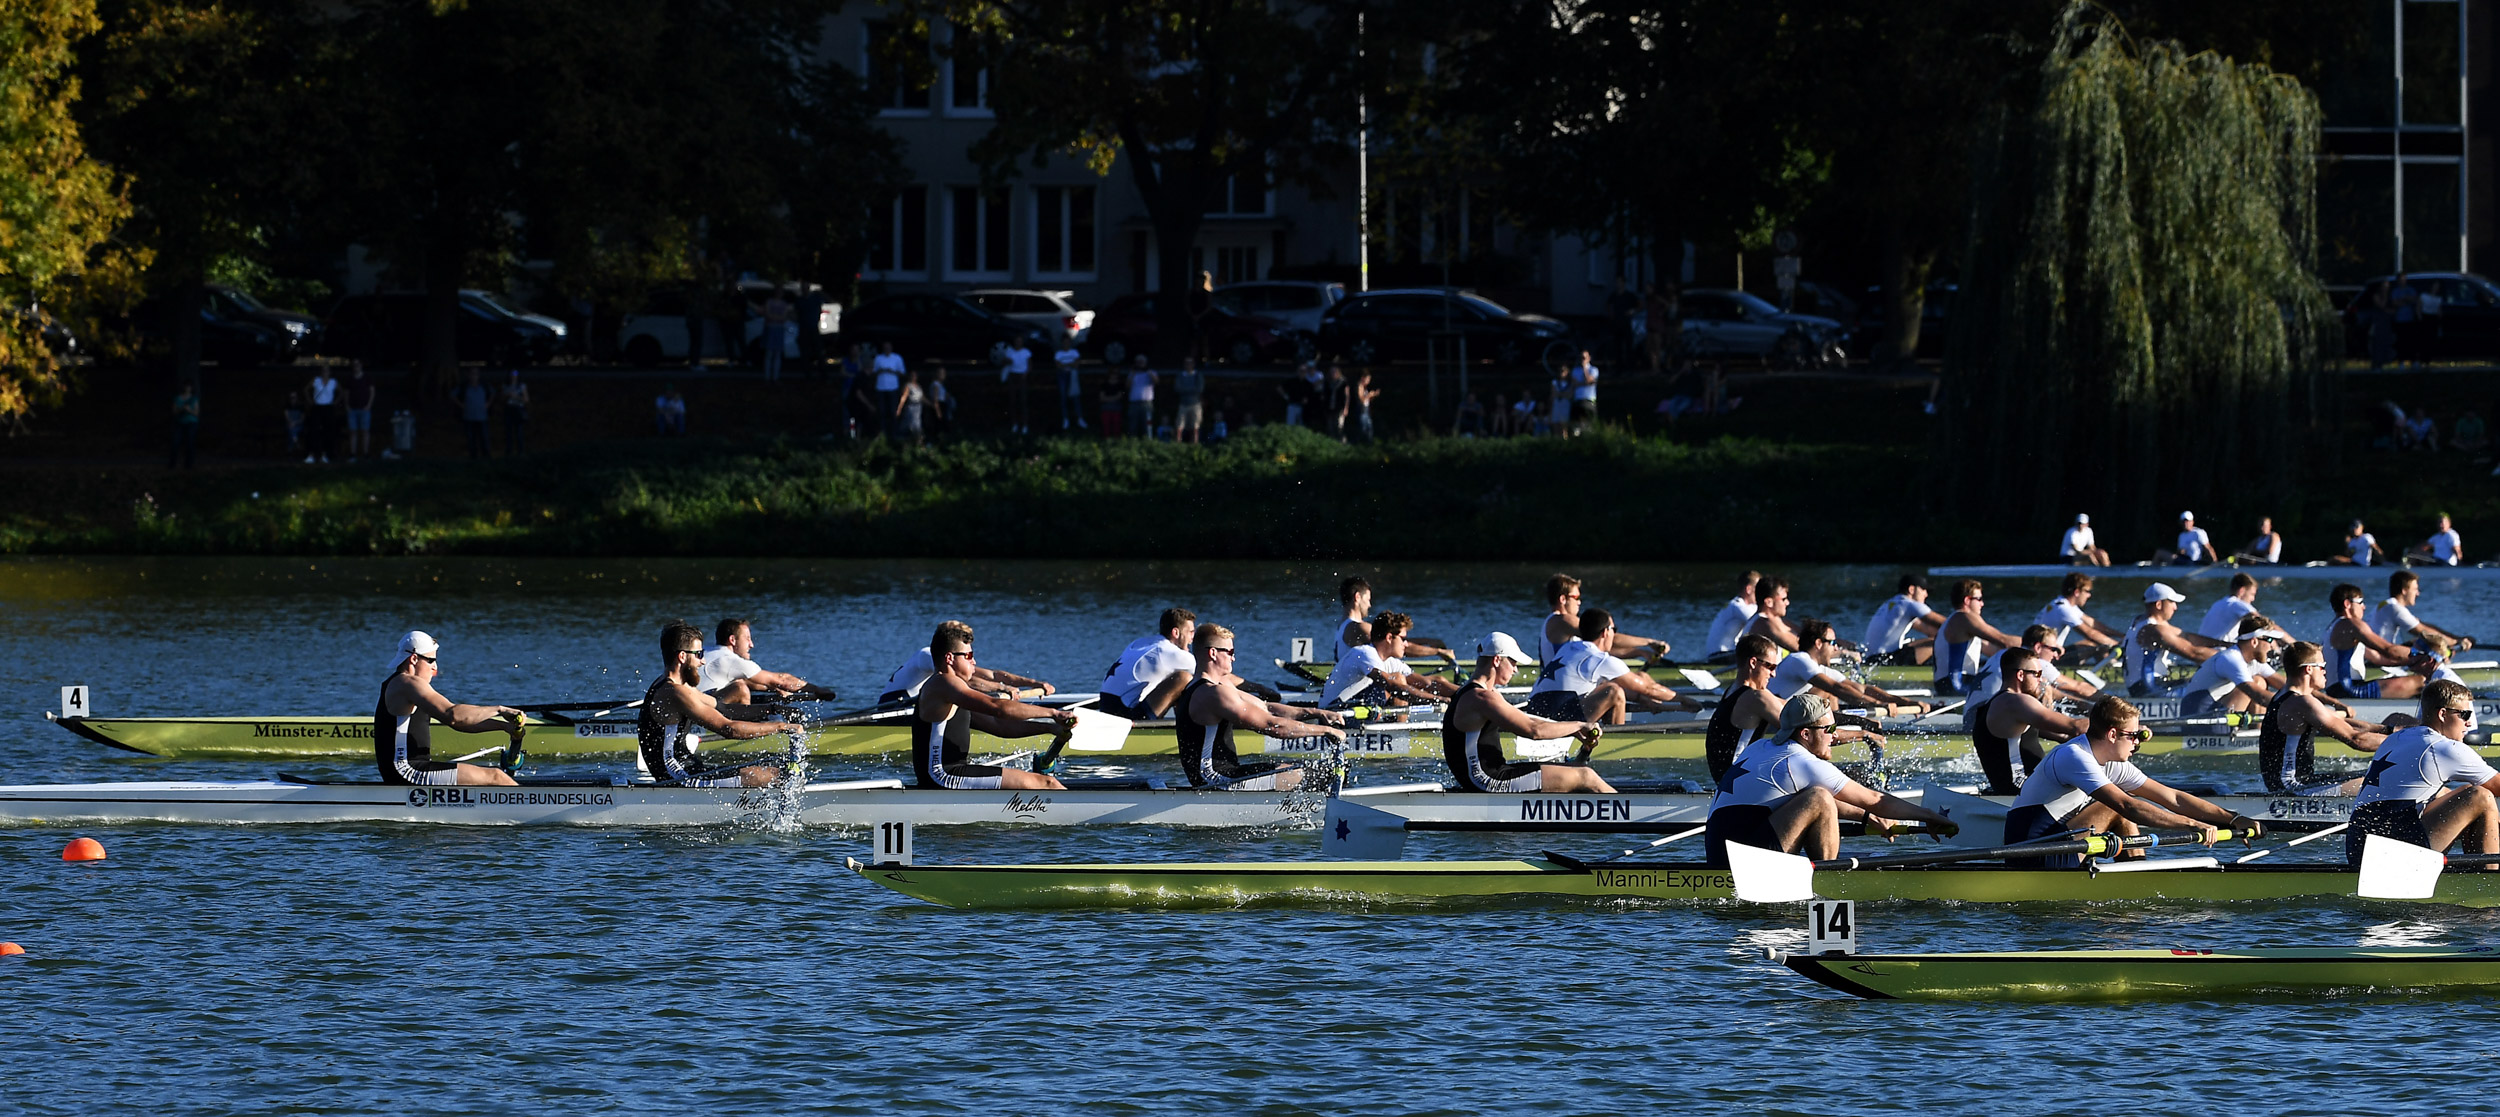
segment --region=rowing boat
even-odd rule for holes
[[[2368,583],[2374,580],[2383,584],[2387,573],[2407,568],[2426,580],[2486,581],[2500,578],[2500,563],[2484,563],[2466,566],[2380,564],[2375,566],[2284,564],[2215,564],[2203,565],[2138,563],[2105,567],[2046,564],[1967,565],[1931,567],[1926,574],[1931,578],[2032,578],[2056,581],[2071,573],[2086,573],[2098,578],[2137,578],[2162,581],[2225,579],[2244,572],[2259,580],[2284,579]]]
[[[2500,954],[2489,948],[2402,947],[2349,949],[2319,948],[2217,950],[2184,949],[2066,950],[1913,954],[1779,954],[1773,959],[1822,984],[1865,998],[1934,1001],[2063,1001],[2174,998],[2280,992],[2312,993],[2335,990],[2476,992],[2500,985]]]
[[[960,908],[1203,908],[1351,904],[1427,905],[1495,901],[1718,901],[1734,899],[1732,872],[1699,864],[1630,861],[1574,866],[1550,860],[1424,861],[1320,861],[995,865],[865,864],[852,860],[850,866],[868,880],[914,898]],[[2102,872],[1983,866],[1874,870],[1816,875],[1813,887],[1827,898],[1867,901],[2050,902],[2176,901],[2213,902],[2353,897],[2357,874],[2341,866],[2261,864],[2144,872]],[[2500,907],[2500,873],[2464,873],[2441,876],[2432,902]]]

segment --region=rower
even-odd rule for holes
[[[2148,777],[2130,760],[2139,745],[2150,737],[2135,706],[2120,697],[2101,698],[2090,710],[2085,734],[2052,749],[2025,783],[2006,817],[2004,840],[2009,845],[2080,830],[2138,834],[2138,827],[2193,830],[2206,846],[2215,840],[2217,827],[2251,831],[2262,829],[2253,821]],[[2046,858],[2008,859],[2008,865],[2053,868],[2079,868],[2081,856],[2072,854]]]
[[[1053,733],[1052,754],[1065,744],[1078,719],[1072,711],[1050,709],[986,693],[976,685],[972,627],[954,619],[938,625],[929,647],[933,658],[940,666],[916,699],[911,721],[914,780],[918,787],[976,790],[1001,789],[1064,790],[1063,783],[1044,772],[969,763],[972,730],[979,729],[996,737],[1013,739]]]
[[[1972,716],[1968,719],[1974,748],[1988,783],[1983,794],[2012,795],[2023,781],[2014,775],[2017,765],[2026,779],[2044,758],[2040,739],[2065,740],[2087,733],[2085,720],[2061,714],[2048,704],[2047,664],[2026,647],[2002,652],[1999,669],[2005,681],[2001,690],[1971,703]]]
[[[2062,535],[2059,556],[2061,560],[2071,565],[2088,565],[2104,567],[2111,565],[2107,551],[2096,545],[2088,514],[2078,513],[2073,525]]]
[[[1736,756],[1745,747],[1775,731],[1785,703],[1769,691],[1779,652],[1766,638],[1748,635],[1737,642],[1734,651],[1738,679],[1728,687],[1715,708],[1705,731],[1705,755],[1714,783],[1722,779]]]
[[[2448,566],[2459,566],[2462,561],[2461,537],[2454,528],[2450,515],[2442,511],[2438,516],[2436,532],[2422,543],[2408,548],[2405,557],[2407,561],[2417,561]]]
[[[725,618],[716,627],[717,646],[702,656],[699,687],[720,700],[739,706],[770,697],[802,696],[829,700],[837,696],[832,688],[811,684],[795,675],[765,670],[753,661],[754,641],[749,623],[741,618]]]
[[[2270,517],[2261,517],[2258,534],[2239,551],[2230,556],[2235,562],[2273,565],[2280,562],[2282,536],[2274,527]]]
[[[2072,641],[2074,633],[2080,632],[2087,643],[2105,647],[2119,644],[2119,633],[2082,611],[2093,594],[2094,576],[2076,571],[2065,576],[2061,585],[2060,595],[2043,608],[2036,618],[2036,623],[2054,628],[2061,646]]]
[[[1555,660],[1548,663],[1523,707],[1528,713],[1553,720],[1586,721],[1623,724],[1631,708],[1655,711],[1669,708],[1694,709],[1698,707],[1605,649],[1613,646],[1614,624],[1607,610],[1591,608],[1580,612],[1579,637],[1557,649]]]
[[[1342,742],[1341,715],[1333,712],[1263,702],[1237,688],[1232,668],[1236,660],[1234,632],[1223,626],[1210,623],[1197,626],[1192,640],[1196,675],[1172,708],[1182,766],[1192,786],[1239,791],[1290,791],[1300,786],[1305,772],[1297,765],[1285,763],[1241,764],[1231,738],[1235,727],[1282,739],[1325,737]]]
[[[2167,677],[2175,659],[2201,664],[2223,646],[2222,641],[2183,631],[2171,623],[2180,603],[2187,599],[2167,584],[2156,582],[2146,587],[2144,609],[2129,630],[2124,642],[2126,651],[2125,672],[2127,694],[2132,697],[2167,697],[2175,693]]]
[[[1339,710],[1360,706],[1428,704],[1453,696],[1459,688],[1447,679],[1415,674],[1403,660],[1405,634],[1413,622],[1404,613],[1382,612],[1369,623],[1370,642],[1354,646],[1338,660],[1323,688],[1324,705]]]
[[[2343,545],[2343,552],[2329,557],[2326,561],[2332,565],[2373,565],[2384,561],[2386,557],[2372,534],[2366,531],[2364,521],[2357,519],[2350,523]]]
[[[1159,620],[1158,633],[1137,639],[1124,649],[1104,678],[1097,708],[1132,721],[1162,718],[1192,677],[1193,658],[1189,650],[1195,631],[1195,614],[1189,610],[1176,607],[1165,610]]]
[[[1747,570],[1740,579],[1737,594],[1727,602],[1713,620],[1706,644],[1707,662],[1714,664],[1734,662],[1736,644],[1757,611],[1756,587],[1762,575],[1758,572]]]
[[[1562,646],[1580,638],[1578,634],[1582,627],[1580,580],[1563,574],[1557,574],[1548,580],[1546,591],[1553,610],[1540,627],[1539,652],[1546,670],[1554,664]],[[1618,658],[1644,654],[1653,660],[1662,659],[1671,650],[1668,641],[1624,634],[1618,632],[1611,637],[1604,650]]]
[[[2195,717],[2223,711],[2240,712],[2262,708],[2270,701],[2273,685],[2267,681],[2273,673],[2266,661],[2270,654],[2291,643],[2289,636],[2261,614],[2243,619],[2235,642],[2207,659],[2181,690],[2180,716]]]
[[[1790,652],[1801,651],[1802,645],[1795,629],[1786,619],[1791,600],[1789,582],[1783,577],[1764,577],[1757,585],[1758,612],[1745,629],[1746,635],[1762,635],[1778,647]]]
[[[878,705],[888,705],[916,698],[927,681],[937,670],[930,649],[924,646],[916,651],[890,675],[887,686],[878,699]],[[977,667],[973,674],[973,682],[987,692],[1020,699],[1049,696],[1057,692],[1051,683],[999,669]]]
[[[2283,654],[2285,688],[2268,703],[2259,731],[2259,766],[2269,793],[2298,796],[2355,795],[2361,786],[2361,772],[2318,773],[2315,768],[2314,738],[2321,731],[2360,752],[2375,752],[2392,730],[2390,726],[2358,720],[2349,707],[2326,696],[2327,656],[2319,645],[2297,641]]]
[[[2363,620],[2365,594],[2358,585],[2338,584],[2330,592],[2330,606],[2335,619],[2330,625],[2324,643],[2333,653],[2325,659],[2326,693],[2340,699],[2403,699],[2419,697],[2438,661],[2434,655],[2395,644],[2369,627]],[[2370,667],[2405,668],[2412,673],[2371,680]]]
[[[1510,761],[1502,746],[1503,733],[1535,741],[1578,736],[1583,742],[1581,761],[1594,748],[1603,729],[1595,721],[1547,719],[1530,714],[1509,702],[1498,690],[1516,676],[1518,666],[1532,662],[1508,633],[1494,632],[1478,642],[1475,674],[1451,701],[1443,717],[1444,756],[1461,791],[1493,793],[1562,792],[1614,794],[1616,790],[1585,763],[1549,764]]]
[[[1332,627],[1333,659],[1342,660],[1350,649],[1368,641],[1364,638],[1353,634],[1352,630],[1366,625],[1366,618],[1372,614],[1373,590],[1367,580],[1358,576],[1342,579],[1339,592],[1342,612]],[[1410,636],[1406,642],[1409,653],[1431,655],[1455,662],[1454,652],[1438,642]]]
[[[1829,665],[1841,649],[1831,623],[1808,617],[1796,628],[1803,647],[1781,660],[1770,683],[1770,691],[1785,702],[1810,687],[1824,691],[1842,708],[1865,708],[1880,718],[1897,714],[1923,716],[1933,708],[1928,704],[1896,696],[1877,686],[1851,681]]]
[[[1821,860],[1838,855],[1840,822],[1844,817],[1878,825],[1889,819],[1926,822],[1930,830],[1948,837],[1958,833],[1958,826],[1942,815],[1855,782],[1830,761],[1836,721],[1830,704],[1819,694],[1802,694],[1781,710],[1778,735],[1746,746],[1726,772],[1713,799],[1704,837],[1708,866],[1728,866],[1727,843],[1735,842]]]
[[[436,721],[459,732],[501,731],[511,734],[516,744],[524,730],[523,714],[512,707],[452,703],[430,685],[439,674],[437,641],[424,631],[412,630],[403,636],[377,700],[373,730],[376,761],[382,781],[391,784],[428,786],[478,785],[511,786],[517,781],[497,768],[467,763],[433,761],[430,750],[430,723]]]
[[[2500,807],[2495,807],[2495,793],[2500,793],[2500,774],[2462,740],[2479,729],[2471,691],[2459,683],[2440,679],[2426,687],[2421,699],[2422,723],[2392,732],[2376,751],[2357,795],[2347,836],[2347,863],[2359,866],[2367,834],[2378,834],[2443,852],[2462,838],[2468,852],[2500,852]],[[2444,789],[2452,781],[2465,786]]]
[[[2443,657],[2474,646],[2473,639],[2455,635],[2417,618],[2410,608],[2420,600],[2420,582],[2418,576],[2409,571],[2398,570],[2389,576],[2389,595],[2372,614],[2372,626],[2382,638],[2395,643],[2411,643]]]
[[[2227,593],[2212,605],[2197,628],[2197,633],[2219,644],[2230,640],[2242,620],[2258,612],[2254,603],[2258,589],[2256,579],[2243,571],[2232,576]]]
[[[1929,595],[1924,576],[1910,572],[1900,577],[1896,594],[1877,609],[1868,625],[1862,652],[1868,665],[1921,664],[1928,662],[1933,653],[1933,638],[1941,627],[1943,617],[1926,603]]]
[[[1943,622],[1936,637],[1934,688],[1939,697],[1967,695],[1982,675],[1985,644],[2000,649],[2017,646],[2017,639],[1988,625],[1981,617],[1985,597],[1983,584],[1976,578],[1957,579],[1951,590],[1953,611]]]
[[[2183,511],[2178,518],[2179,530],[2170,549],[2156,551],[2153,561],[2156,565],[2176,563],[2198,565],[2208,564],[2217,561],[2218,555],[2207,533],[2196,525],[2192,512]]]
[[[2014,650],[2028,650],[2042,667],[2045,684],[2053,696],[2088,701],[2096,696],[2097,691],[2079,678],[2067,676],[2054,665],[2065,649],[2053,628],[2035,623],[2025,629],[2017,649],[2009,649],[1991,657],[1980,680],[1970,691],[1970,700],[1963,713],[1966,726],[1975,716],[1978,704],[2001,690],[2004,685],[2003,665]]]
[[[703,788],[764,786],[782,777],[781,767],[765,763],[712,766],[700,763],[696,754],[705,731],[732,739],[747,740],[779,733],[798,734],[799,726],[783,721],[732,720],[720,712],[720,699],[702,689],[703,649],[699,630],[681,621],[665,626],[659,637],[664,669],[646,691],[637,714],[639,761],[654,779],[673,786]]]

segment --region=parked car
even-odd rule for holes
[[[892,343],[898,352],[914,363],[929,358],[967,359],[996,362],[1007,343],[1020,338],[1037,352],[1047,352],[1047,339],[1038,327],[982,309],[960,296],[935,294],[897,294],[869,300],[843,314],[841,336],[844,345]]]
[[[1334,282],[1273,280],[1236,283],[1214,288],[1216,304],[1231,313],[1269,317],[1316,337],[1326,311],[1346,297],[1344,284]]]
[[[321,320],[313,315],[270,307],[249,293],[237,288],[210,284],[206,289],[208,308],[224,319],[249,322],[274,329],[287,335],[294,349],[309,353],[319,351],[322,328]]]
[[[1922,306],[1920,335],[1914,356],[1924,358],[1942,357],[1947,340],[1951,312],[1959,286],[1949,281],[1928,284]],[[1850,343],[1852,349],[1871,358],[1889,335],[1888,296],[1882,286],[1869,286],[1860,302],[1860,315]]]
[[[324,353],[357,359],[375,367],[414,364],[421,350],[426,296],[420,292],[347,296],[333,308],[324,328]],[[464,297],[457,305],[455,350],[459,360],[501,365],[543,364],[556,350],[556,336],[540,325],[508,316]]]
[[[2399,354],[2404,359],[2500,357],[2500,284],[2479,275],[2454,272],[2407,272],[2406,281],[2420,296],[2419,322],[2411,339],[2399,333]],[[2367,356],[2367,325],[2359,317],[2373,287],[2383,283],[2393,286],[2395,275],[2372,277],[2343,307],[2347,356]]]
[[[1029,324],[1040,330],[1054,348],[1062,344],[1084,345],[1097,313],[1077,300],[1073,291],[1028,289],[977,289],[962,292],[966,300],[988,311]]]
[[[1845,361],[1847,332],[1840,322],[1818,316],[1785,312],[1759,297],[1739,290],[1706,288],[1685,290],[1680,301],[1686,353],[1700,357],[1752,357],[1773,365],[1794,368],[1835,366]]]
[[[200,358],[229,368],[287,364],[309,349],[300,343],[298,333],[259,318],[228,313],[236,304],[220,298],[218,289],[211,287],[199,310]],[[150,348],[171,348],[169,307],[161,298],[151,298],[134,307],[131,322]]]
[[[502,297],[480,289],[461,289],[462,300],[507,317],[534,324],[546,329],[552,333],[560,349],[569,332],[568,324],[558,319],[521,310]]]
[[[1451,330],[1467,339],[1469,359],[1490,359],[1503,364],[1516,364],[1542,359],[1544,350],[1570,335],[1567,324],[1546,316],[1515,312],[1473,291],[1456,288],[1410,288],[1381,290],[1352,295],[1326,311],[1318,338],[1322,350],[1361,364],[1397,359],[1423,359],[1433,334]]]
[[[647,296],[641,308],[621,320],[616,337],[618,350],[628,363],[645,367],[688,358],[686,313],[694,292],[681,288],[659,290]],[[747,364],[761,363],[762,304],[778,289],[822,290],[817,284],[776,285],[768,281],[751,279],[738,282],[735,297],[745,301],[740,351]],[[821,302],[816,325],[820,337],[830,338],[840,331],[843,307],[836,301]],[[721,353],[718,324],[707,315],[704,330],[705,352]],[[796,331],[785,338],[785,358],[798,356]]]
[[[1299,359],[1313,352],[1311,337],[1269,317],[1235,313],[1218,305],[1209,308],[1197,325],[1205,336],[1206,350],[1212,357],[1238,365]],[[1105,362],[1115,366],[1127,362],[1133,354],[1154,351],[1158,337],[1157,294],[1142,293],[1123,296],[1105,307],[1093,325],[1099,354]]]

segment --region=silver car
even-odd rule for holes
[[[1346,297],[1345,285],[1336,282],[1271,280],[1236,283],[1217,287],[1214,291],[1215,302],[1230,313],[1276,319],[1295,329],[1317,336],[1324,313]]]
[[[1038,327],[1051,344],[1083,344],[1095,319],[1095,311],[1079,302],[1073,291],[1033,289],[976,289],[963,292],[962,298],[981,308]]]
[[[1839,322],[1818,316],[1785,312],[1767,301],[1746,292],[1729,289],[1688,289],[1681,294],[1680,307],[1685,352],[1698,357],[1757,357],[1770,366],[1789,368],[1836,367],[1845,361],[1847,333]]]

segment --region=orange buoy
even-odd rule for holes
[[[101,844],[92,838],[81,837],[75,839],[64,848],[61,856],[64,861],[75,862],[96,861],[105,859],[107,855]]]
[[[20,945],[13,942],[0,941],[0,957],[23,954],[24,950]]]

